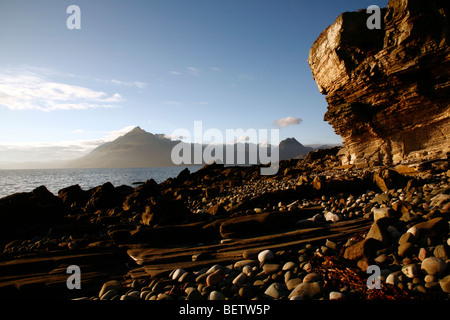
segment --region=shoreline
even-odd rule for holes
[[[175,178],[160,183],[150,180],[136,187],[115,187],[108,183],[88,191],[75,186],[60,190],[57,197],[42,186],[23,196],[13,195],[0,199],[0,210],[10,225],[2,230],[0,262],[0,296],[9,299],[30,299],[37,295],[44,299],[55,300],[83,299],[160,300],[222,299],[244,301],[258,300],[333,299],[351,300],[390,299],[449,300],[449,256],[450,175],[447,162],[437,162],[424,169],[403,166],[357,169],[339,164],[334,150],[330,149],[320,157],[283,161],[276,176],[259,176],[259,167],[226,167],[216,164],[206,166],[191,174],[186,168]],[[81,270],[81,290],[67,289],[68,265],[78,265]],[[364,286],[369,276],[368,266],[379,266],[381,273],[381,290],[369,290]],[[102,286],[111,281],[119,281],[110,293]],[[437,270],[434,275],[427,269],[429,261]],[[344,277],[348,283],[336,283],[339,277]],[[265,259],[259,257],[263,252],[272,257]]]

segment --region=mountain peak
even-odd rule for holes
[[[131,132],[145,132],[145,130],[141,129],[140,126],[136,126],[135,128],[130,131]]]

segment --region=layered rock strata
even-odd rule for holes
[[[346,12],[340,15],[333,24],[323,31],[311,48],[308,61],[320,92],[326,96],[328,108],[324,118],[343,139],[345,147],[340,153],[343,164],[352,164],[364,166],[375,164],[391,164],[428,159],[445,158],[450,148],[449,142],[450,132],[450,49],[449,45],[450,27],[449,19],[450,7],[448,1],[430,0],[390,0],[387,9],[381,9],[382,28],[370,30],[367,26],[367,20],[372,16],[364,10],[357,12]]]

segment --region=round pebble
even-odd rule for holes
[[[273,259],[274,257],[274,255],[272,251],[270,250],[262,250],[258,255],[258,260],[260,263],[264,263]]]

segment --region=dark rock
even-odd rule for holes
[[[414,226],[418,231],[418,238],[429,237],[442,236],[447,234],[449,227],[448,220],[443,217],[438,217],[433,219],[416,224]]]
[[[73,208],[81,208],[85,207],[90,198],[91,194],[89,191],[85,191],[81,189],[81,188],[78,184],[59,190],[58,196],[62,201],[65,206]]]
[[[108,232],[108,236],[113,240],[119,243],[123,243],[130,239],[131,233],[130,231],[125,229],[120,229],[122,230],[116,230]]]
[[[135,189],[133,193],[126,197],[125,201],[123,203],[123,210],[143,211],[145,208],[147,202],[156,197],[157,198],[161,196],[161,192],[159,187],[157,183],[152,179],[150,179],[140,186]]]
[[[19,239],[29,234],[44,232],[51,226],[62,221],[64,214],[64,207],[61,199],[55,196],[43,186],[42,186],[30,192],[18,193],[0,199],[0,218],[2,223],[0,225],[0,239]]]
[[[379,240],[372,238],[368,238],[355,244],[345,249],[343,257],[347,259],[355,261],[359,260],[364,257],[370,259],[375,257],[378,250],[379,250],[383,247],[383,243]]]
[[[88,211],[94,212],[98,210],[105,209],[109,209],[121,205],[121,200],[118,192],[114,186],[109,182],[108,182],[93,189],[92,194],[85,208]]]

